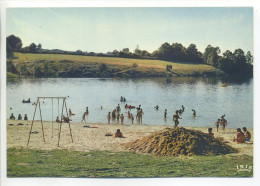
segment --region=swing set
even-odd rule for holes
[[[69,116],[66,103],[66,97],[37,97],[37,102],[35,108],[35,109],[31,126],[29,134],[27,146],[29,145],[31,133],[32,133],[32,129],[35,117],[35,116],[37,109],[38,105],[39,107],[40,116],[41,122],[43,138],[44,143],[45,142],[45,138],[43,124],[41,108],[40,101],[42,99],[51,99],[52,101],[52,139],[53,137],[53,99],[57,99],[58,101],[58,117],[59,115],[59,100],[61,99],[63,103],[62,102],[62,106],[61,119],[59,123],[58,121],[58,148],[59,146],[61,133],[62,123],[65,122],[69,124],[70,134],[72,141],[73,144],[73,139],[72,135],[71,128],[69,120],[65,119],[64,115],[63,114],[65,109],[67,117],[68,118]]]

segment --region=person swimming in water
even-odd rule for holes
[[[193,117],[197,116],[196,115],[196,111],[193,109],[192,108],[193,113]]]
[[[167,109],[165,109],[164,116],[165,119],[167,116]]]
[[[159,108],[158,104],[157,106],[154,107],[157,111]]]

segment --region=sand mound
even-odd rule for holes
[[[207,155],[226,154],[238,151],[237,150],[228,145],[227,145],[203,132],[181,128],[174,129],[170,128],[165,129],[154,133],[148,136],[133,142],[128,143],[124,144],[124,148],[135,151],[135,152],[150,153],[154,155],[170,156],[187,155]]]

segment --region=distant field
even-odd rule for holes
[[[208,73],[219,71],[217,69],[211,66],[203,64],[186,63],[178,62],[171,62],[160,60],[136,59],[121,58],[113,57],[108,57],[86,56],[75,55],[55,54],[42,54],[20,53],[15,53],[15,59],[13,60],[16,64],[19,62],[26,62],[30,63],[42,61],[51,61],[55,64],[60,63],[65,63],[71,65],[76,65],[90,63],[103,63],[111,65],[120,66],[132,66],[133,64],[137,64],[139,69],[147,70],[148,69],[152,69],[159,72],[163,72],[166,71],[166,65],[172,65],[172,73],[180,75],[190,75]]]

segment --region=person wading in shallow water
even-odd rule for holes
[[[109,125],[110,123],[111,115],[109,111],[107,116],[108,122]]]
[[[176,112],[173,116],[174,126],[174,128],[177,128],[179,124],[179,120],[177,119],[183,119],[179,117],[178,112],[177,110]]]

